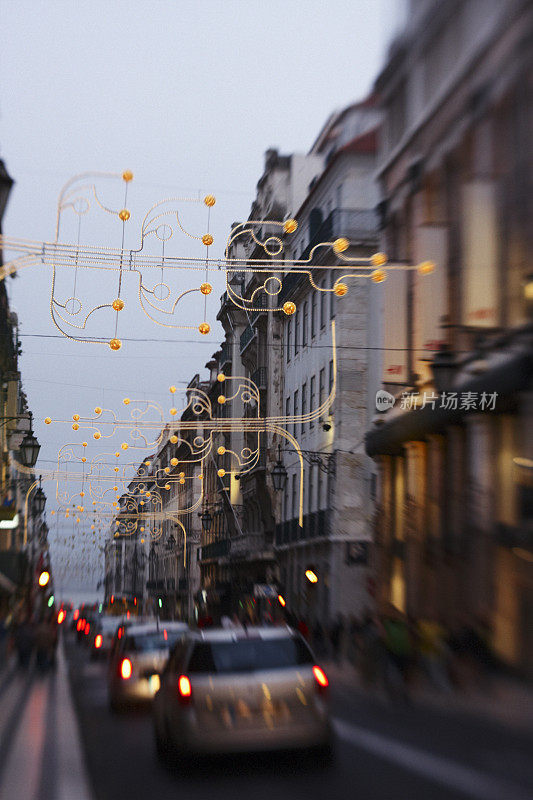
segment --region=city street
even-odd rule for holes
[[[373,798],[445,798],[470,797],[490,800],[533,797],[533,767],[530,756],[533,738],[482,720],[464,716],[449,716],[445,713],[418,707],[391,707],[373,699],[366,699],[349,687],[332,685],[331,698],[337,736],[335,761],[331,767],[317,767],[308,758],[292,755],[246,756],[210,761],[204,759],[181,770],[162,767],[155,756],[150,713],[142,710],[113,714],[108,710],[104,663],[89,661],[86,650],[68,641],[66,652],[90,780],[97,800],[133,800],[146,797],[169,798],[178,794],[184,798],[289,798],[360,797],[369,800]]]

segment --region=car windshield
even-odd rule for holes
[[[301,639],[284,637],[276,639],[241,639],[229,642],[203,642],[196,645],[191,656],[188,671],[192,673],[218,673],[247,672],[263,670],[279,669],[313,663],[312,655],[308,647]]]
[[[159,650],[164,650],[168,649],[175,644],[178,639],[182,634],[177,631],[167,631],[162,628],[159,632],[155,631],[153,632],[134,635],[130,636],[125,644],[125,650],[137,652],[149,652]]]

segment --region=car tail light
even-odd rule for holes
[[[76,609],[73,614],[73,620],[76,621],[78,620],[79,616],[80,613],[78,609]]]
[[[90,627],[91,627],[89,623],[87,622],[85,626],[85,635],[88,635],[90,631]]]
[[[83,622],[82,620],[78,620],[76,625],[76,629],[77,631],[81,631],[82,626]]]
[[[97,649],[101,648],[103,640],[103,638],[101,634],[99,634],[95,637],[94,646]]]
[[[185,675],[180,675],[178,681],[178,689],[180,702],[185,705],[189,704],[191,701],[192,693],[192,689],[191,684],[189,678]]]
[[[315,665],[313,668],[313,673],[318,686],[319,691],[325,691],[329,685],[329,681],[325,673],[319,666]]]
[[[129,658],[123,658],[120,664],[120,676],[125,680],[129,679],[132,674],[132,664]]]

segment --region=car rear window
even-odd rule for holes
[[[285,638],[263,640],[259,639],[241,639],[229,642],[204,642],[196,644],[191,655],[187,672],[194,673],[216,673],[220,674],[236,672],[250,672],[264,670],[279,669],[313,663],[312,655],[308,647],[300,638]]]

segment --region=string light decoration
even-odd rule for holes
[[[234,226],[226,242],[223,258],[212,258],[209,252],[215,240],[209,229],[211,213],[216,203],[215,195],[208,194],[202,199],[187,197],[166,198],[152,205],[141,221],[137,249],[125,248],[125,237],[135,220],[128,206],[128,192],[134,174],[127,169],[121,173],[84,173],[69,180],[59,194],[54,238],[50,243],[1,236],[0,243],[4,250],[18,254],[0,269],[0,280],[30,266],[42,264],[51,270],[50,312],[53,323],[61,334],[74,341],[104,345],[116,352],[122,348],[119,327],[121,317],[129,311],[123,297],[125,281],[135,280],[138,306],[151,321],[166,328],[196,331],[205,337],[211,330],[207,318],[207,301],[213,290],[209,271],[224,269],[228,300],[246,311],[265,310],[293,315],[298,308],[292,299],[285,299],[284,282],[287,277],[306,277],[314,290],[344,297],[349,291],[348,280],[364,277],[381,284],[391,270],[417,270],[422,275],[429,275],[436,265],[428,260],[417,266],[389,262],[385,254],[377,253],[368,258],[348,256],[350,242],[345,236],[315,244],[304,259],[291,258],[290,237],[298,228],[298,221],[249,220]],[[84,227],[92,211],[116,221],[116,247],[84,243]],[[95,305],[86,307],[79,290],[79,281],[87,271],[97,270],[110,279],[106,288],[110,294]],[[103,202],[101,183],[121,181],[124,189],[122,206],[113,208]],[[196,206],[205,210],[204,230],[192,234],[184,225],[184,209]],[[171,240],[182,234],[191,249],[204,249],[199,255],[172,255],[169,251]],[[183,323],[183,308],[194,296],[200,300],[198,319],[194,325]],[[76,242],[63,242],[60,235],[66,221],[77,221]],[[327,287],[319,286],[313,278],[316,270],[336,273],[333,284]],[[313,267],[314,255],[322,250],[331,255],[333,263]],[[105,312],[110,319],[109,336],[102,337],[102,316]],[[93,321],[100,335],[90,335],[89,330]],[[152,245],[156,251],[152,254],[148,251]],[[185,289],[188,280],[192,285]]]

